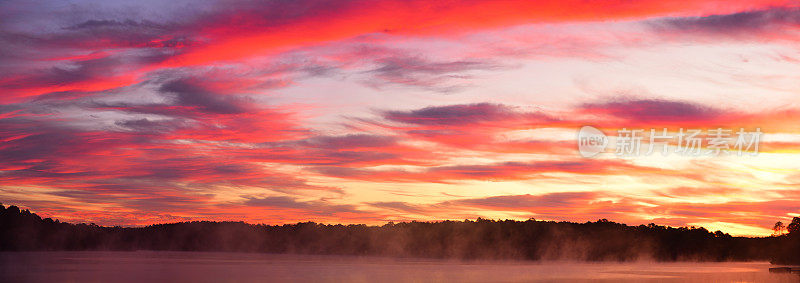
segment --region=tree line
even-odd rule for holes
[[[249,224],[242,222],[221,222],[199,221],[151,225],[143,227],[106,227],[93,224],[72,224],[41,217],[27,210],[0,205],[0,251],[106,250],[121,251],[146,250],[246,252],[445,258],[474,260],[491,259],[611,261],[653,260],[658,261],[728,261],[770,260],[776,263],[800,263],[800,218],[796,217],[787,227],[788,232],[766,237],[734,237],[721,231],[711,232],[704,228],[690,227],[677,228],[652,224],[631,226],[602,219],[595,222],[580,223],[530,220],[524,221],[505,220],[501,221],[484,219],[459,221],[390,223],[380,226],[354,225],[329,225],[310,222],[282,225]]]

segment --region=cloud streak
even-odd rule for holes
[[[770,219],[784,217],[797,208],[780,198],[794,195],[774,193],[759,199],[746,188],[767,186],[772,193],[797,187],[780,173],[797,171],[789,162],[797,154],[800,111],[791,90],[795,89],[793,42],[798,23],[797,8],[788,1],[484,1],[299,1],[251,2],[174,2],[158,6],[110,1],[100,5],[82,2],[66,7],[46,2],[0,1],[0,183],[2,202],[26,205],[43,214],[68,220],[131,225],[199,219],[232,220],[277,223],[309,220],[371,224],[400,219],[445,219],[457,217],[520,217],[530,215],[551,219],[608,217],[624,221],[659,220],[678,225],[719,221],[749,225],[755,231]],[[580,159],[576,153],[575,130],[586,124],[610,131],[621,128],[759,128],[770,135],[760,148],[772,158],[769,162],[757,158],[728,161],[613,159]],[[709,68],[701,58],[718,53],[740,53],[743,59],[723,68],[736,76],[759,75],[736,80],[756,83],[731,86],[717,76],[687,78],[660,73],[665,61],[693,60],[686,73]],[[642,82],[654,94],[632,93],[623,97],[599,97],[577,85],[586,77],[614,88]],[[744,93],[763,94],[769,107],[734,107],[733,103],[715,103],[713,92],[733,96]],[[700,93],[696,98],[673,93],[677,89]],[[635,186],[648,195],[619,193]],[[656,194],[658,186],[676,187]],[[724,213],[747,216],[740,221]],[[687,201],[712,200],[697,206]]]

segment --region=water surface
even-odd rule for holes
[[[573,282],[590,281],[615,282],[800,282],[800,276],[792,274],[772,274],[767,271],[771,264],[764,262],[683,263],[652,263],[648,262],[620,263],[533,262],[525,261],[474,261],[468,262],[444,260],[335,256],[280,255],[271,254],[139,251],[135,252],[12,252],[0,253],[0,282],[409,282]]]

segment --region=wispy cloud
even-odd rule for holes
[[[518,217],[533,215],[550,219],[590,219],[603,217],[634,221],[661,221],[678,225],[718,221],[761,227],[771,218],[785,217],[797,209],[789,201],[797,182],[787,172],[797,171],[788,161],[797,153],[800,111],[794,99],[798,9],[789,1],[465,1],[301,1],[258,2],[180,1],[153,5],[112,1],[97,5],[87,2],[65,5],[38,1],[0,1],[0,177],[0,199],[28,206],[40,213],[69,220],[132,225],[196,219],[245,220],[279,223],[312,219],[334,222],[379,222],[391,219],[443,219],[466,216]],[[770,135],[760,148],[772,158],[703,163],[697,160],[579,159],[575,151],[574,131],[585,124],[602,128],[757,127]],[[599,97],[574,84],[585,77],[612,87],[642,84],[653,94],[632,92],[627,96]],[[764,105],[753,107],[713,101],[741,95],[763,95]],[[741,60],[722,66],[702,59],[717,52],[740,55]],[[747,83],[732,85],[714,75],[683,77],[683,70],[727,74]],[[769,185],[770,195],[756,196],[750,188]],[[618,192],[634,186],[642,187],[640,194]],[[683,61],[699,62],[674,67],[664,62]],[[654,186],[671,186],[657,193]],[[745,221],[729,215],[747,215]]]

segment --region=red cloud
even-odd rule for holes
[[[533,179],[543,174],[552,173],[564,173],[594,175],[604,175],[623,174],[630,175],[676,173],[661,169],[636,166],[624,161],[611,160],[582,159],[578,160],[523,162],[508,162],[484,165],[458,165],[427,167],[420,171],[398,170],[382,170],[341,167],[318,167],[314,169],[316,172],[330,176],[376,182],[448,182],[465,180],[500,181]]]
[[[458,1],[431,2],[421,0],[407,1],[384,0],[376,1],[334,3],[319,1],[302,1],[295,3],[271,3],[261,7],[228,7],[228,13],[218,14],[207,18],[203,31],[213,42],[203,46],[196,46],[184,55],[177,58],[172,64],[203,64],[214,61],[235,59],[262,54],[266,51],[343,39],[369,33],[386,32],[405,34],[446,34],[459,31],[481,29],[535,22],[563,22],[639,18],[668,15],[700,15],[719,10],[724,3],[724,10],[733,12],[783,4],[787,1],[694,1],[690,3],[675,1],[640,1],[633,4],[626,1],[603,1],[597,2],[575,1],[471,1],[466,3]],[[252,11],[281,11],[301,8],[307,13],[293,16],[281,14],[273,19]]]
[[[355,204],[337,204],[326,199],[305,201],[293,195],[305,190],[343,195],[342,189],[309,181],[320,175],[375,182],[455,182],[467,180],[509,181],[542,178],[549,174],[596,175],[666,175],[704,180],[696,175],[635,165],[621,160],[575,160],[574,142],[558,140],[501,140],[496,137],[510,131],[546,128],[575,129],[583,124],[607,128],[632,127],[760,127],[765,132],[800,132],[797,109],[752,113],[681,101],[627,98],[584,104],[563,113],[519,108],[510,105],[486,103],[434,106],[417,109],[378,111],[379,120],[360,120],[379,129],[346,134],[325,134],[308,129],[294,105],[265,105],[247,93],[290,84],[294,73],[323,73],[334,68],[362,64],[354,61],[368,57],[376,66],[366,71],[372,87],[391,83],[445,92],[451,87],[439,82],[462,71],[495,69],[498,64],[475,58],[438,61],[411,54],[369,49],[333,55],[331,65],[310,61],[304,53],[295,61],[262,65],[244,60],[375,33],[447,37],[464,32],[523,24],[651,18],[665,16],[699,16],[656,20],[670,31],[713,33],[797,26],[797,8],[769,8],[787,1],[427,1],[382,0],[378,1],[274,1],[261,3],[221,2],[163,23],[144,19],[98,19],[77,17],[76,23],[62,25],[61,18],[52,21],[53,28],[35,33],[15,26],[31,26],[24,19],[42,18],[13,12],[25,9],[0,9],[0,68],[0,185],[41,188],[42,200],[23,200],[65,219],[95,219],[110,224],[145,224],[205,217],[224,220],[270,213],[264,220],[272,223],[316,219],[359,222],[386,218],[360,210]],[[455,201],[447,205],[533,212],[554,217],[578,210],[587,218],[643,211],[672,220],[691,217],[737,221],[721,211],[744,211],[762,222],[798,207],[784,201],[706,205],[655,203],[645,208],[631,200],[619,203],[602,200],[599,194],[570,193],[539,196],[501,196]],[[448,159],[465,153],[493,157],[506,153],[545,153],[552,159],[545,161],[513,162],[501,160],[488,164],[447,164]],[[216,191],[244,187],[293,196],[247,196],[240,202],[220,203],[215,197]],[[397,202],[374,202],[371,206],[410,212],[448,215],[444,203],[432,208]],[[761,150],[792,151],[798,144],[790,142],[766,142]],[[374,169],[383,165],[416,165],[420,170]],[[270,165],[288,166],[298,172],[285,172]],[[669,191],[673,195],[695,193],[685,189]],[[25,4],[6,0],[0,8]],[[736,13],[715,16],[709,13]]]
[[[760,127],[762,132],[795,132],[800,131],[800,127],[792,122],[800,118],[800,111],[796,109],[777,109],[760,112],[745,112],[741,110],[724,109],[691,102],[653,99],[620,98],[614,100],[597,103],[587,103],[582,105],[576,110],[576,114],[588,124],[606,128],[631,128],[658,129],[666,127],[672,130],[680,128],[688,128],[707,129],[720,127],[737,131],[741,128],[751,132]]]

